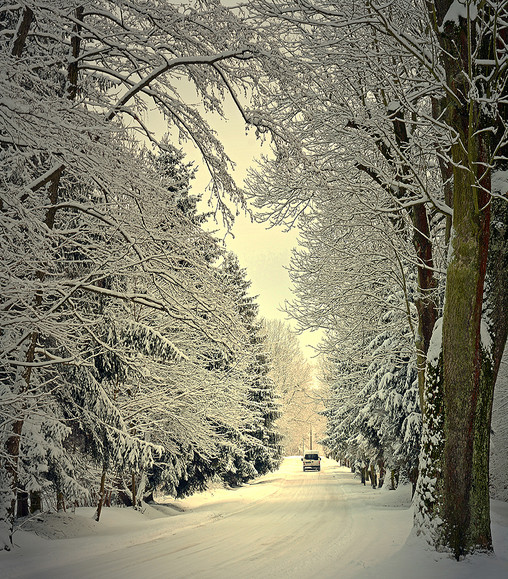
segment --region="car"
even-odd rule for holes
[[[307,451],[302,458],[303,464],[303,471],[310,470],[314,470],[321,471],[321,459],[317,452],[311,451]]]

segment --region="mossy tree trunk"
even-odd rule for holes
[[[426,405],[429,409],[424,418],[422,476],[419,482],[420,508],[424,523],[434,520],[433,539],[436,545],[450,549],[457,559],[472,551],[492,551],[488,484],[490,430],[493,392],[497,371],[495,351],[486,326],[482,321],[491,217],[491,208],[492,120],[480,106],[475,94],[484,95],[488,87],[482,86],[482,75],[477,64],[491,61],[495,43],[488,35],[480,37],[476,3],[465,2],[464,11],[454,19],[446,20],[453,0],[435,0],[428,2],[435,31],[442,49],[442,60],[447,82],[445,105],[448,123],[453,139],[451,158],[453,169],[452,202],[453,215],[442,327],[441,353],[428,366],[425,389]],[[486,11],[482,18],[491,18]]]
[[[455,113],[458,123],[463,121],[462,138],[453,146],[454,174],[453,232],[451,243],[452,257],[448,266],[443,319],[443,394],[444,398],[443,513],[445,523],[444,540],[458,558],[476,547],[492,549],[488,500],[488,456],[482,456],[487,451],[490,432],[490,411],[493,386],[487,356],[482,355],[482,310],[490,221],[490,200],[487,193],[478,188],[478,180],[470,161],[477,162],[483,155],[481,150],[484,146],[480,137],[468,138],[466,131],[469,127],[468,116],[457,108]],[[463,146],[465,142],[468,146],[466,151]]]

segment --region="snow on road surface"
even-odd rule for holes
[[[144,514],[128,509],[105,509],[100,524],[92,520],[93,509],[78,509],[86,516],[58,515],[45,517],[37,531],[62,540],[51,540],[25,532],[16,533],[15,540],[21,547],[14,552],[0,554],[0,578],[108,579],[253,578],[389,578],[508,578],[508,504],[495,502],[494,508],[494,536],[496,556],[480,556],[459,564],[448,557],[426,549],[422,541],[411,534],[412,520],[408,487],[392,491],[363,487],[349,470],[330,460],[324,460],[321,472],[302,472],[300,458],[292,457],[285,460],[280,470],[235,490],[222,489],[197,495],[181,501],[169,501],[165,506],[147,507]]]

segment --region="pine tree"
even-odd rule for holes
[[[222,269],[227,283],[228,291],[232,294],[248,336],[248,342],[245,346],[250,354],[250,362],[244,379],[248,382],[248,407],[251,414],[251,419],[242,432],[234,434],[233,438],[240,444],[239,448],[233,449],[233,456],[228,460],[229,465],[220,476],[230,484],[237,484],[276,469],[280,463],[282,453],[281,436],[276,427],[276,421],[280,413],[273,382],[268,376],[269,362],[263,348],[262,327],[261,322],[257,319],[258,307],[254,297],[248,295],[251,283],[247,278],[245,269],[241,268],[237,257],[229,252],[225,257]]]

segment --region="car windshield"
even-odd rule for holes
[[[305,459],[308,460],[318,460],[318,454],[305,454]]]

